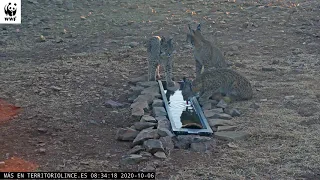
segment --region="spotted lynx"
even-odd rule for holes
[[[196,64],[196,76],[199,76],[201,73],[202,67],[207,68],[213,68],[211,67],[220,68],[227,68],[228,66],[222,53],[219,48],[213,45],[210,41],[206,40],[202,34],[201,33],[201,27],[199,23],[196,30],[191,29],[191,28],[189,24],[189,33],[187,33],[187,39],[186,41],[190,43],[193,47],[193,53],[195,58]]]
[[[198,77],[195,80],[191,81],[185,78],[183,79],[185,83],[182,89],[182,94],[184,97],[184,99],[188,99],[190,97],[194,96],[198,91],[200,94],[199,100],[201,104],[201,102],[205,102],[212,96],[217,93],[220,94],[224,94],[228,97],[230,97],[232,101],[243,100],[247,100],[252,99],[253,93],[250,81],[240,74],[232,69],[222,68],[218,69],[212,68],[206,70]]]
[[[167,41],[165,37],[153,36],[155,37],[150,38],[147,48],[148,56],[148,80],[150,81],[154,81],[158,78],[160,78],[160,65],[164,68],[166,81],[167,82],[169,86],[174,86],[174,84],[172,74],[173,62],[172,58],[172,54],[174,50],[173,45],[172,38],[168,39]],[[156,76],[156,72],[157,70],[157,74]]]

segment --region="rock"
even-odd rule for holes
[[[246,64],[245,64],[241,62],[236,62],[235,61],[234,66],[241,68],[246,68]]]
[[[59,5],[63,5],[63,0],[52,0],[56,3],[55,4]]]
[[[46,149],[44,148],[39,148],[39,153],[44,154],[46,153]]]
[[[140,86],[144,87],[145,88],[153,86],[158,86],[158,82],[154,81],[147,81],[143,82],[137,82],[137,85]]]
[[[161,151],[159,151],[155,153],[154,156],[160,159],[166,159],[167,157],[165,153]]]
[[[159,116],[154,118],[158,121],[166,120],[169,121],[167,117],[168,116]]]
[[[212,140],[210,137],[201,136],[195,135],[180,135],[173,138],[172,138],[175,147],[181,149],[188,149],[192,143],[204,142]]]
[[[63,39],[61,37],[57,37],[55,40],[56,43],[62,43],[63,41]]]
[[[280,60],[278,59],[274,59],[271,64],[279,64],[280,62]]]
[[[164,107],[154,107],[153,110],[153,114],[155,117],[162,116],[166,116],[167,114],[167,113]]]
[[[136,130],[131,128],[122,128],[118,129],[118,130],[116,134],[116,138],[117,140],[126,141],[131,141],[135,139],[139,133],[140,132]]]
[[[147,81],[148,79],[148,75],[144,75],[139,77],[133,78],[131,80],[130,79],[128,83],[131,84],[135,85],[139,82]]]
[[[163,128],[166,129],[170,129],[171,127],[170,121],[166,118],[164,119],[157,119],[158,123],[157,129],[158,128],[159,129]]]
[[[302,54],[303,52],[303,50],[299,48],[296,48],[292,50],[292,54],[295,55]]]
[[[161,96],[160,94],[160,90],[158,86],[153,86],[149,87],[145,89],[140,93],[143,94],[151,94],[158,98],[162,97]]]
[[[133,102],[137,97],[137,95],[133,95],[131,96],[126,100],[130,103],[134,103]]]
[[[124,107],[124,104],[111,100],[107,100],[104,104],[106,107],[111,108],[119,108]]]
[[[143,145],[147,152],[149,152],[153,154],[158,151],[164,151],[164,148],[161,141],[157,139],[150,139],[145,141],[144,141]]]
[[[125,50],[131,49],[131,47],[126,45],[121,47],[124,51]],[[84,16],[80,16],[83,17],[84,20],[86,18]]]
[[[28,2],[34,4],[38,4],[37,0],[28,0]]]
[[[140,156],[141,155],[144,157],[148,158],[152,157],[152,154],[148,152],[142,151],[144,152],[140,152]]]
[[[158,133],[160,137],[167,137],[165,136],[174,137],[175,136],[169,129],[165,128],[158,128]]]
[[[153,117],[149,115],[144,115],[143,117],[142,115],[140,122],[144,122],[157,123],[157,120]]]
[[[289,95],[291,96],[287,96],[283,97],[287,100],[291,100],[294,99],[295,96],[293,95]]]
[[[237,127],[235,126],[218,126],[217,131],[217,132],[226,131],[232,131],[236,130]]]
[[[253,103],[248,107],[255,109],[261,108],[260,107],[258,104],[254,103]]]
[[[141,172],[155,172],[156,170],[156,168],[150,165],[147,165],[147,167],[144,167],[144,168],[139,171]]]
[[[219,139],[224,140],[230,141],[239,140],[243,140],[247,138],[248,136],[249,138],[249,134],[245,132],[239,131],[224,131],[220,132],[215,132],[214,136]]]
[[[139,45],[139,43],[137,42],[131,42],[127,44],[132,48],[133,48]]]
[[[74,9],[73,2],[70,0],[66,0],[65,3],[66,8],[69,10],[73,10]]]
[[[226,145],[229,147],[233,149],[236,149],[240,147],[236,144],[232,142],[230,142]]]
[[[239,110],[235,109],[231,109],[231,114],[229,114],[233,117],[238,117],[242,114],[241,113]]]
[[[61,91],[63,89],[61,87],[53,86],[50,87],[50,88],[55,91]]]
[[[219,114],[214,114],[211,118],[221,119],[228,120],[232,119],[232,118],[229,114],[221,113]]]
[[[213,107],[215,107],[218,103],[218,101],[213,99],[211,99],[207,102],[210,102]]]
[[[204,110],[204,113],[205,117],[210,118],[214,116],[215,114],[219,113],[223,113],[224,112],[222,108],[217,108],[209,110]]]
[[[149,129],[145,129],[141,131],[133,141],[133,146],[142,144],[145,141],[149,139],[158,139],[159,137],[158,131],[157,129],[147,128]]]
[[[135,109],[143,109],[144,112],[149,112],[149,108],[150,109],[148,104],[147,101],[139,101],[132,103],[130,106],[130,108]]]
[[[144,115],[144,110],[140,108],[133,108],[131,111],[131,116],[139,118]]]
[[[218,104],[217,103],[216,107],[221,108],[226,108],[228,106],[226,102],[222,99],[223,100],[220,100]]]
[[[239,117],[241,114],[242,113],[238,110],[234,108],[233,109],[229,110],[231,109],[224,109],[224,112],[227,114],[231,115],[233,117]]]
[[[212,109],[212,103],[210,102],[206,102],[204,103],[203,104],[202,108],[203,112],[204,110],[208,110]]]
[[[140,131],[147,128],[151,127],[155,127],[157,124],[156,123],[146,122],[135,122],[134,125],[135,129],[139,131]]]
[[[191,143],[190,147],[192,151],[199,152],[204,152],[214,149],[216,146],[216,141],[214,140],[210,140],[212,141],[201,142],[195,143]]]
[[[137,96],[141,94],[141,93],[144,89],[144,87],[138,86],[133,86],[135,87],[131,87],[129,91],[129,93],[130,91],[132,95],[137,95]]]
[[[233,125],[233,122],[228,120],[218,119],[208,119],[208,124],[209,122],[210,127],[221,126]]]
[[[138,145],[136,146],[135,146],[127,152],[129,153],[127,154],[137,154],[145,150],[145,148],[141,147],[143,146]]]
[[[267,102],[269,100],[265,98],[266,99],[260,99],[260,102]]]
[[[154,99],[152,105],[152,107],[164,107],[164,103],[163,100],[158,99]]]
[[[144,95],[140,95],[132,102],[141,102],[145,101],[149,104],[148,105],[152,103],[154,98],[155,98],[153,95],[149,94],[142,94]]]
[[[38,128],[37,130],[41,133],[46,133],[48,130],[45,128]]]
[[[120,159],[120,164],[126,165],[127,164],[134,165],[132,164],[137,164],[147,159],[148,158],[146,158],[141,155],[133,154],[129,154],[131,155],[127,155],[123,156],[121,160]]]
[[[159,139],[162,143],[163,146],[166,151],[170,151],[174,149],[174,144],[171,137],[170,136],[166,136],[164,137],[160,137],[160,139]]]
[[[260,70],[265,71],[276,71],[276,68],[270,67],[262,67],[262,69]]]

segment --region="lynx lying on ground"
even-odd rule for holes
[[[174,50],[173,44],[172,42],[172,38],[166,40],[165,37],[153,36],[155,37],[150,38],[147,46],[148,58],[148,80],[150,81],[154,81],[158,78],[160,78],[160,74],[159,69],[161,64],[162,65],[165,71],[166,82],[167,82],[169,86],[174,86],[174,83],[172,79],[172,71],[173,65],[172,54]],[[157,76],[156,78],[156,70],[157,72]]]
[[[191,83],[189,79],[183,78],[185,84],[182,89],[182,94],[184,97],[184,99],[189,99],[187,98],[194,96],[198,92],[200,92],[200,96],[199,99],[200,103],[205,102],[212,96],[217,93],[220,94],[224,94],[228,97],[230,97],[232,101],[243,100],[247,100],[252,98],[253,93],[250,81],[242,75],[235,71],[231,69],[223,68],[219,69],[211,68],[212,69],[207,69],[198,77]]]
[[[213,68],[211,67],[220,68],[227,68],[227,64],[223,55],[219,48],[215,46],[209,41],[205,39],[201,33],[201,29],[200,24],[199,24],[196,30],[192,30],[189,24],[189,31],[190,31],[187,35],[187,42],[191,43],[194,48],[194,55],[196,62],[196,76],[198,77],[201,73],[202,66],[203,67],[207,69],[208,68]]]

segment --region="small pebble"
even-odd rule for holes
[[[287,96],[283,97],[287,100],[291,100],[294,99],[295,96],[293,95],[289,95],[291,96]]]
[[[250,108],[257,109],[261,107],[258,105],[258,104],[254,103],[250,105]]]

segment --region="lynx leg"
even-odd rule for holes
[[[151,63],[149,63],[148,68],[148,80],[151,81],[156,81],[156,73],[157,65],[159,65],[155,62]]]
[[[200,64],[196,59],[196,77],[199,77],[201,73],[202,67],[203,67],[202,64]]]
[[[156,75],[157,80],[161,79],[160,72],[160,65],[158,65],[156,71],[157,69],[157,77]]]
[[[174,83],[172,79],[172,63],[171,59],[168,59],[165,63],[164,68],[165,66],[165,73],[166,81],[170,87],[173,87],[174,85]]]

